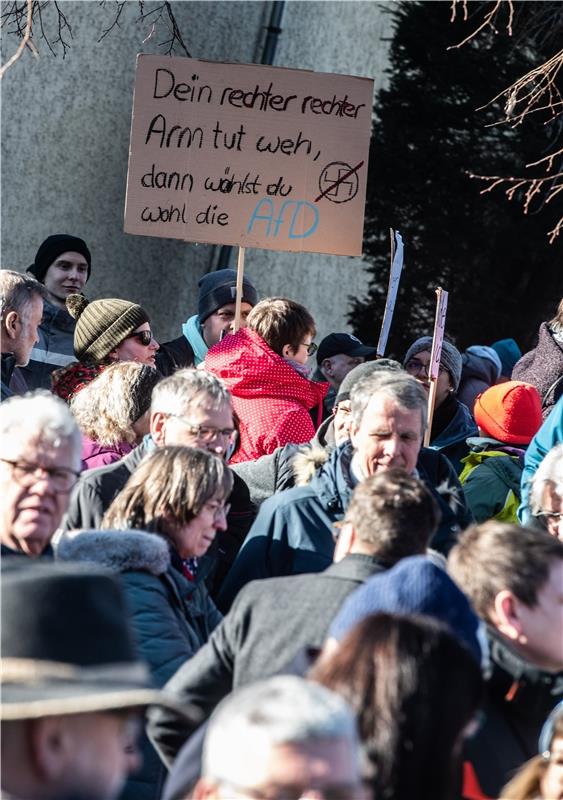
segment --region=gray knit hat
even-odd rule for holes
[[[349,399],[351,391],[356,382],[368,375],[380,371],[403,371],[401,365],[397,361],[386,358],[381,358],[374,361],[365,362],[353,368],[344,378],[340,386],[335,400],[335,404]]]
[[[456,347],[449,342],[444,340],[442,346],[440,365],[447,370],[451,378],[454,391],[458,390],[461,378],[462,366],[462,356]],[[416,340],[409,348],[404,358],[403,367],[412,358],[419,353],[425,351],[431,352],[433,338],[429,336],[425,336]]]
[[[130,334],[143,323],[150,322],[148,315],[140,305],[116,298],[103,299],[89,302],[81,294],[71,294],[66,301],[67,309],[72,317],[77,320],[74,336],[74,352],[77,359],[86,362],[101,362]]]

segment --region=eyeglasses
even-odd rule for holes
[[[148,346],[153,339],[153,335],[151,330],[143,330],[134,332],[125,337],[125,339],[135,338],[138,339],[143,346]]]
[[[318,349],[318,345],[314,342],[309,343],[303,342],[301,342],[301,345],[306,347],[308,355],[311,356],[315,354],[316,353]]]
[[[534,516],[538,518],[545,518],[547,522],[550,519],[561,520],[563,517],[563,512],[547,511],[539,511],[534,513],[533,517]]]
[[[220,503],[211,501],[204,504],[204,507],[208,509],[213,515],[214,520],[215,520],[222,515],[226,517],[230,513],[231,505],[227,503]]]
[[[41,475],[46,474],[51,483],[53,490],[58,493],[65,493],[69,492],[78,480],[80,473],[66,468],[58,467],[51,467],[51,468],[25,462],[18,462],[1,458],[0,460],[10,465],[12,472],[12,476],[17,483],[24,488],[28,488],[41,478]]]
[[[311,791],[324,800],[356,800],[360,796],[365,796],[361,793],[359,784],[343,784],[314,788],[307,786],[299,786],[295,785],[287,786],[274,786],[260,788],[244,787],[225,780],[219,779],[220,786],[230,793],[224,795],[220,792],[221,796],[232,798],[236,797],[247,798],[254,800],[300,800],[309,796]]]
[[[190,433],[195,437],[206,443],[208,443],[219,437],[221,437],[232,440],[236,432],[236,428],[226,428],[222,429],[210,426],[199,425],[191,422],[180,415],[168,414],[167,416],[177,419],[188,428],[190,429]]]
[[[427,377],[429,377],[430,363],[427,365],[424,364],[417,359],[412,358],[405,365],[405,370],[410,374],[414,376],[418,376],[422,373]],[[439,373],[442,373],[446,370],[440,366],[439,369]]]

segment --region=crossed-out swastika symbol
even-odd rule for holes
[[[320,175],[319,180],[320,195],[316,198],[315,202],[318,202],[321,198],[325,197],[332,202],[337,203],[343,203],[348,202],[356,196],[359,186],[359,181],[357,171],[363,165],[363,161],[354,167],[344,162],[332,162],[325,166]]]

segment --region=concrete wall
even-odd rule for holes
[[[66,232],[85,238],[93,255],[93,271],[86,292],[89,297],[120,296],[140,302],[152,317],[155,334],[162,341],[179,334],[180,323],[195,311],[198,278],[217,264],[218,248],[165,239],[128,235],[122,232],[132,98],[136,54],[163,52],[157,45],[169,36],[160,24],[150,40],[142,44],[152,25],[136,22],[140,12],[137,2],[126,3],[119,24],[101,43],[96,42],[115,15],[115,4],[71,0],[60,4],[73,29],[66,57],[53,57],[37,34],[38,61],[28,51],[6,74],[1,86],[2,98],[2,267],[23,270],[32,262],[38,245],[49,234]],[[288,0],[275,62],[279,66],[374,77],[377,90],[383,82],[390,36],[389,2],[304,2]],[[246,272],[262,295],[282,294],[306,303],[318,321],[319,338],[332,330],[345,330],[349,295],[362,295],[367,283],[360,258],[252,250],[246,252]],[[270,2],[222,2],[175,2],[171,3],[191,57],[259,63],[271,6]],[[42,14],[49,34],[55,39],[56,11],[51,3]],[[16,38],[4,35],[2,45],[3,63],[16,48]],[[146,2],[145,12],[160,4]]]

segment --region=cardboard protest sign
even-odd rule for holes
[[[283,250],[361,255],[373,92],[372,79],[262,66],[201,61],[193,59],[140,55],[137,61],[125,213],[125,231],[129,233],[182,239],[189,241]]]

